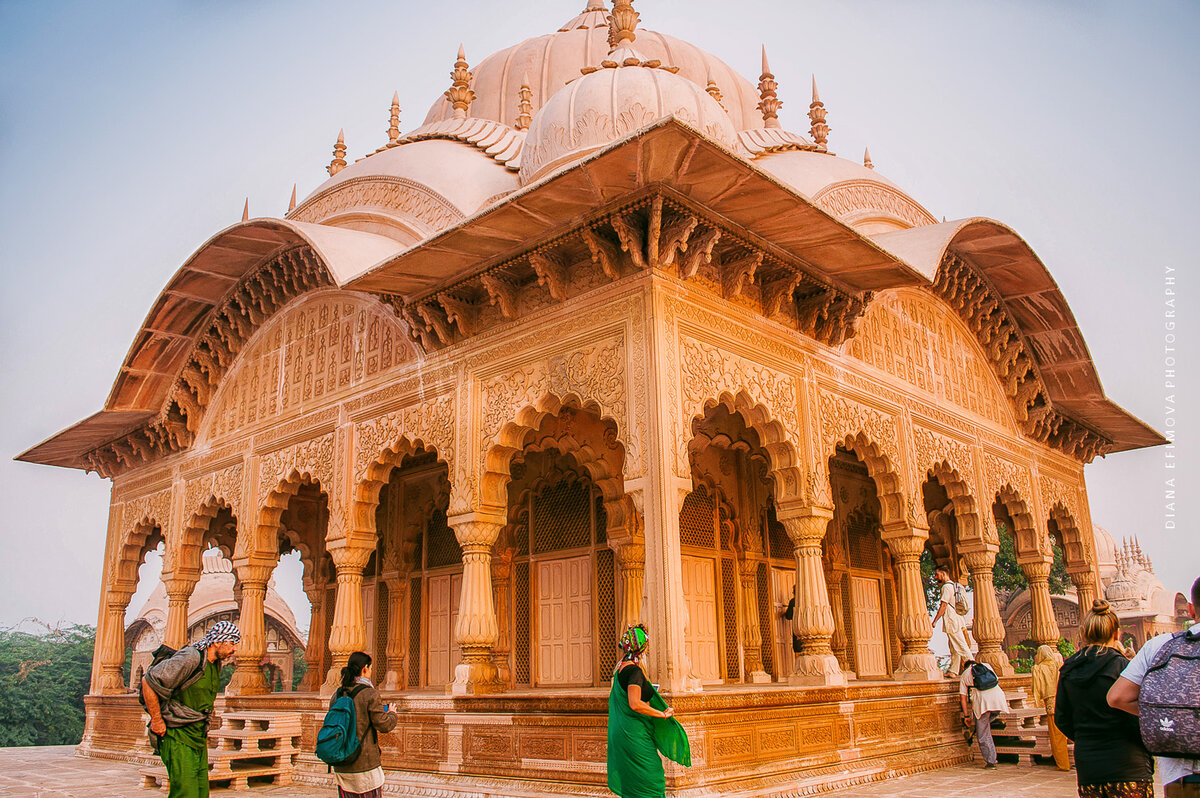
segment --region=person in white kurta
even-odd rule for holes
[[[955,587],[947,571],[940,567],[935,570],[935,577],[941,586],[938,609],[933,621],[934,625],[941,619],[942,629],[947,636],[951,655],[950,665],[947,675],[956,679],[961,672],[963,663],[971,658],[970,646],[967,641],[965,618],[959,615],[955,608]]]
[[[969,658],[965,661],[960,680],[960,700],[965,722],[969,727],[973,717],[975,728],[975,735],[986,769],[996,768],[997,762],[997,754],[991,731],[991,722],[999,715],[1010,711],[1006,696],[999,684],[987,689],[981,690],[975,687],[975,680],[972,668],[976,663]],[[983,663],[981,667],[994,674],[994,669]]]

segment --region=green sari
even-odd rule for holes
[[[662,798],[665,794],[665,775],[659,753],[684,766],[691,766],[690,746],[685,730],[675,718],[654,718],[636,713],[630,708],[627,690],[622,690],[614,672],[609,704],[607,759],[609,789],[621,798]],[[666,711],[667,705],[653,685],[649,685],[652,693],[649,703],[655,710]]]

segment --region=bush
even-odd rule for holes
[[[84,724],[84,697],[89,690],[96,629],[90,626],[74,625],[63,628],[47,628],[37,634],[8,630],[0,631],[0,747],[77,744],[81,740]]]

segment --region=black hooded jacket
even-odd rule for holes
[[[1153,759],[1142,744],[1137,717],[1107,705],[1107,692],[1129,662],[1120,652],[1110,647],[1093,645],[1084,648],[1066,660],[1060,671],[1054,721],[1067,737],[1074,741],[1078,782],[1081,786],[1094,784],[1137,781],[1153,781]]]

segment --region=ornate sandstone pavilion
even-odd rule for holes
[[[241,589],[242,644],[227,701],[237,708],[302,710],[309,751],[338,668],[355,649],[373,652],[379,680],[402,714],[399,730],[382,738],[385,765],[413,795],[484,789],[507,795],[603,793],[606,697],[620,627],[641,620],[651,631],[650,674],[670,695],[693,742],[694,768],[667,770],[671,794],[786,793],[804,785],[867,780],[962,759],[954,685],[942,680],[931,653],[919,561],[925,551],[974,584],[974,632],[982,659],[1011,674],[991,575],[999,521],[1011,531],[1032,592],[1030,637],[1041,643],[1059,638],[1046,581],[1058,545],[1081,601],[1096,594],[1098,576],[1082,466],[1096,456],[1161,443],[1163,438],[1107,399],[1070,309],[1038,255],[1005,224],[980,217],[941,223],[873,168],[830,153],[826,110],[813,85],[807,136],[780,127],[778,87],[765,57],[757,87],[716,57],[671,36],[641,29],[631,3],[593,1],[563,26],[470,64],[460,47],[449,88],[417,129],[404,133],[393,101],[386,143],[352,164],[340,135],[326,182],[281,218],[247,219],[212,236],[174,275],[151,310],[101,411],[22,455],[28,461],[95,470],[113,481],[98,641],[83,752],[123,757],[140,735],[139,707],[122,682],[123,620],[144,552],[164,541],[168,644],[183,643],[202,550],[212,543],[230,552]],[[262,673],[265,590],[281,554],[299,551],[312,614],[303,692],[267,695]],[[780,617],[794,593],[795,621]]]

